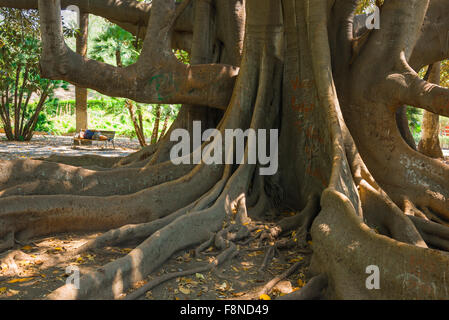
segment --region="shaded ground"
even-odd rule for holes
[[[47,294],[66,283],[69,276],[74,272],[65,268],[69,266],[79,268],[81,275],[125,255],[135,247],[138,243],[130,243],[120,247],[107,247],[86,252],[80,255],[70,255],[71,251],[101,233],[91,233],[89,234],[66,234],[36,239],[27,243],[16,244],[16,248],[0,255],[0,299],[44,299]],[[256,240],[242,248],[237,256],[210,272],[183,277],[179,277],[161,284],[141,297],[148,300],[157,299],[179,300],[210,299],[247,299],[261,297],[257,294],[266,283],[299,261],[303,262],[300,268],[289,277],[280,282],[269,294],[272,298],[298,290],[307,282],[307,270],[311,254],[300,254],[295,249],[285,250],[280,250],[280,255],[276,255],[263,272],[259,270],[268,248],[258,249],[262,243]],[[217,255],[211,247],[205,253],[210,256],[195,257],[193,249],[180,252],[174,256],[145,280],[135,284],[135,288],[139,288],[149,281],[164,274],[192,269]],[[253,232],[254,237],[263,230],[259,229]]]

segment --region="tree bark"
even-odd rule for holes
[[[185,103],[175,123],[163,139],[122,160],[104,162],[103,168],[81,168],[64,164],[30,160],[5,162],[0,173],[0,236],[6,240],[5,249],[15,237],[21,239],[64,231],[87,231],[116,228],[98,239],[97,244],[135,236],[147,239],[125,256],[81,277],[81,291],[67,284],[50,293],[48,299],[118,298],[136,282],[143,279],[179,250],[212,243],[220,250],[239,250],[229,234],[238,230],[245,232],[247,217],[257,222],[265,212],[276,212],[286,207],[299,212],[292,220],[271,221],[276,226],[269,232],[276,246],[280,243],[277,230],[297,230],[291,244],[301,247],[309,244],[313,250],[310,272],[327,281],[311,282],[312,296],[333,299],[442,299],[448,297],[449,257],[443,250],[449,249],[449,166],[411,149],[398,128],[397,113],[402,106],[409,105],[449,116],[449,90],[420,79],[415,70],[420,66],[432,64],[449,56],[449,48],[442,47],[449,25],[441,16],[449,11],[449,2],[440,0],[388,0],[382,6],[382,27],[378,30],[365,30],[362,41],[354,36],[353,20],[357,2],[344,0],[251,0],[230,2],[216,1],[216,11],[231,9],[216,15],[209,2],[198,0],[193,7],[192,64],[240,60],[237,80],[229,67],[217,64],[181,66],[172,59],[170,33],[167,29],[179,13],[173,1],[153,0],[143,51],[136,67],[116,69],[93,62],[87,63],[100,73],[81,80],[87,74],[85,61],[67,51],[59,29],[59,0],[39,0],[44,45],[42,67],[52,76],[98,88],[99,77],[114,81],[114,88],[102,88],[120,96],[138,96],[150,100],[157,98],[156,87],[149,89],[141,84],[161,71],[173,74],[177,84],[188,88],[173,100]],[[207,123],[223,134],[226,129],[279,130],[279,167],[277,173],[269,177],[261,175],[262,163],[173,165],[168,156],[172,145],[167,137],[174,128],[191,128],[194,117],[208,121],[208,110],[189,106],[215,107],[226,100],[223,117]],[[242,25],[234,25],[230,47],[224,30],[215,32],[211,26],[235,23],[245,18],[243,47],[239,46]],[[367,267],[379,267],[380,289],[371,291],[367,286]],[[202,80],[195,99],[186,98],[196,75]],[[215,139],[206,145],[234,151],[236,147]],[[218,99],[210,99],[209,94],[224,89],[222,79],[231,88]],[[177,86],[160,83],[166,95]],[[210,45],[220,48],[217,55],[210,56]],[[187,156],[192,158],[200,153],[198,148]],[[26,175],[14,169],[26,168]],[[246,157],[251,146],[246,144]],[[74,159],[61,159],[72,164]]]

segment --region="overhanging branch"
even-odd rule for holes
[[[137,63],[125,68],[120,68],[83,57],[75,53],[65,44],[61,26],[60,5],[60,0],[39,0],[39,9],[41,20],[42,40],[43,44],[41,66],[43,75],[51,79],[62,79],[81,87],[88,87],[110,96],[125,97],[139,102],[148,103],[170,104],[183,103],[209,106],[224,109],[227,105],[232,93],[232,89],[239,69],[232,66],[215,64],[190,66],[180,63],[171,51],[170,26],[168,21],[175,11],[174,3],[163,1],[153,1],[152,18],[147,28],[147,34],[142,52]]]

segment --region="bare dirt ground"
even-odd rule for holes
[[[206,273],[198,273],[183,277],[177,277],[161,284],[144,294],[140,299],[188,300],[197,299],[260,299],[258,293],[265,284],[300,261],[300,267],[288,277],[280,282],[268,293],[271,299],[300,289],[308,280],[307,272],[311,250],[307,247],[308,255],[293,249],[281,249],[270,262],[265,270],[259,270],[271,243],[257,240],[257,236],[265,231],[263,225],[258,229],[253,231],[252,236],[256,239],[248,244],[242,245],[237,256],[221,265],[216,269]],[[0,254],[0,299],[20,300],[25,299],[45,299],[46,295],[66,283],[74,269],[66,268],[75,266],[83,275],[125,255],[140,243],[129,243],[119,247],[106,247],[74,256],[71,252],[89,240],[102,234],[100,233],[83,234],[62,234],[49,237],[33,239],[26,243],[17,243],[14,249]],[[56,154],[81,156],[87,154],[94,154],[106,156],[125,156],[139,148],[138,142],[123,138],[116,139],[116,149],[106,148],[95,142],[93,146],[82,147],[75,150],[71,148],[72,137],[35,136],[31,142],[8,142],[0,134],[0,159],[41,158]],[[143,281],[135,284],[135,288],[128,291],[127,295],[149,281],[166,274],[188,270],[204,264],[218,254],[212,247],[206,250],[205,256],[195,257],[193,249],[179,252]],[[285,211],[279,218],[293,214]]]
[[[113,157],[118,156],[126,156],[139,149],[139,145],[138,141],[119,137],[115,139],[115,149],[113,149],[111,143],[107,146],[103,141],[93,141],[92,146],[83,146],[72,149],[73,136],[35,135],[31,141],[27,142],[7,141],[4,134],[0,134],[0,159],[4,160],[8,160],[24,158],[43,158],[55,154],[69,156],[81,156],[90,154]]]
[[[280,250],[280,255],[276,255],[265,270],[259,271],[268,248],[258,249],[259,243],[255,242],[241,249],[238,255],[217,268],[206,273],[198,273],[183,277],[177,277],[161,284],[145,294],[139,299],[154,300],[195,300],[260,299],[259,291],[268,282],[276,276],[281,274],[294,264],[300,261],[304,262],[292,275],[283,280],[269,293],[269,297],[273,299],[278,296],[290,293],[301,288],[308,280],[307,271],[310,255],[299,253],[294,250]],[[47,294],[65,284],[74,269],[68,269],[69,266],[77,268],[82,275],[123,256],[130,252],[138,244],[129,244],[118,247],[107,247],[86,252],[80,255],[68,257],[71,251],[101,233],[90,234],[66,234],[36,239],[25,244],[17,244],[16,248],[0,255],[0,299],[11,299],[15,300],[32,299],[45,299]],[[144,285],[149,281],[166,274],[193,269],[205,263],[219,253],[210,248],[206,251],[210,256],[195,257],[194,250],[188,250],[177,253],[162,266],[143,281],[135,283],[134,289],[129,290],[127,294]]]

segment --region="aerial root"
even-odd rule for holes
[[[297,262],[284,272],[281,274],[275,277],[271,280],[259,291],[258,296],[259,297],[263,294],[269,294],[274,287],[281,281],[289,276],[295,272],[304,264],[305,264],[305,260],[304,259],[298,262]]]
[[[160,144],[159,142],[163,140],[159,140],[157,143],[143,148],[141,150],[121,159],[113,166],[116,167],[125,167],[131,165],[135,163],[143,162],[146,164],[150,159],[149,159],[156,151],[159,148]]]
[[[10,180],[0,185],[0,197],[4,198],[17,195],[45,195],[66,194],[75,195],[98,196],[124,195],[134,193],[171,181],[182,178],[194,170],[195,165],[187,165],[177,166],[170,162],[161,163],[144,169],[134,168],[116,168],[105,169],[98,171],[85,168],[78,168],[66,165],[61,166],[53,163],[47,163],[46,166],[43,161],[42,167],[32,163],[27,165],[23,164],[28,169],[29,173],[19,178],[8,168]]]
[[[108,246],[113,246],[132,241],[138,241],[146,239],[160,229],[164,227],[186,213],[193,207],[193,203],[163,218],[146,223],[126,225],[116,229],[110,230],[98,237],[89,241],[78,248],[74,250],[74,255],[80,254],[86,251]]]
[[[437,248],[442,250],[449,251],[449,227],[427,220],[417,217],[413,216],[409,216],[409,217],[416,227],[425,241],[430,245]]]
[[[150,290],[161,284],[174,278],[186,276],[191,275],[197,273],[202,273],[213,269],[224,263],[224,262],[233,258],[238,252],[236,246],[232,244],[214,259],[209,263],[203,266],[184,271],[167,274],[157,278],[150,281],[142,287],[131,293],[124,298],[126,300],[136,300]]]
[[[312,224],[314,219],[319,211],[319,197],[315,195],[311,195],[308,200],[306,205],[302,211],[298,213],[291,217],[284,218],[277,223],[276,226],[272,227],[269,231],[264,233],[261,237],[261,240],[268,239],[271,241],[288,232],[295,230],[295,241],[298,246],[303,248],[307,246],[307,239],[308,231]]]
[[[97,167],[101,170],[102,169],[109,169],[113,167],[116,163],[122,159],[122,157],[107,157],[94,155],[74,156],[52,155],[48,157],[39,158],[35,158],[35,160],[40,160],[73,166],[78,167]]]
[[[162,283],[178,277],[190,275],[192,274],[205,272],[213,269],[224,263],[226,261],[233,258],[238,252],[237,247],[234,242],[239,240],[248,236],[249,232],[247,228],[240,224],[236,223],[229,226],[212,235],[210,238],[195,249],[195,256],[201,256],[203,250],[214,244],[216,248],[223,251],[216,257],[211,259],[212,261],[203,266],[184,271],[167,274],[152,280],[142,287],[135,291],[125,297],[125,300],[132,300],[137,299],[151,289]]]
[[[46,297],[50,299],[120,298],[124,292],[134,283],[142,280],[145,276],[153,271],[172,255],[179,250],[197,245],[210,238],[211,232],[218,232],[223,226],[226,216],[223,200],[218,200],[213,206],[204,210],[190,212],[181,216],[153,234],[127,255],[107,264],[95,272],[89,273],[80,278],[80,291],[70,284],[59,288]]]
[[[362,205],[364,216],[368,225],[383,234],[390,236],[398,241],[426,248],[427,246],[421,235],[418,231],[415,226],[399,207],[381,190],[377,190],[370,185],[367,181],[362,180],[359,185],[359,193]]]
[[[405,198],[403,202],[404,202],[404,213],[409,216],[413,216],[421,218],[427,220],[429,220],[427,216],[420,210],[414,205],[414,203],[407,198]]]
[[[214,243],[216,234],[212,234],[212,235],[208,240],[204,242],[199,246],[195,249],[195,257],[199,257],[203,256],[203,255],[202,251],[206,250],[208,248]]]
[[[301,289],[297,291],[291,293],[284,296],[278,297],[277,300],[316,300],[320,299],[323,295],[323,291],[328,285],[328,280],[327,276],[323,273],[316,276],[309,280],[307,284]]]
[[[268,266],[274,257],[277,250],[276,246],[270,246],[268,249],[267,253],[266,253],[263,261],[262,264],[258,270],[260,272],[264,271]]]
[[[430,210],[427,206],[424,206],[421,208],[425,215],[429,220],[434,221],[442,225],[449,227],[449,223],[445,221],[440,218]]]

